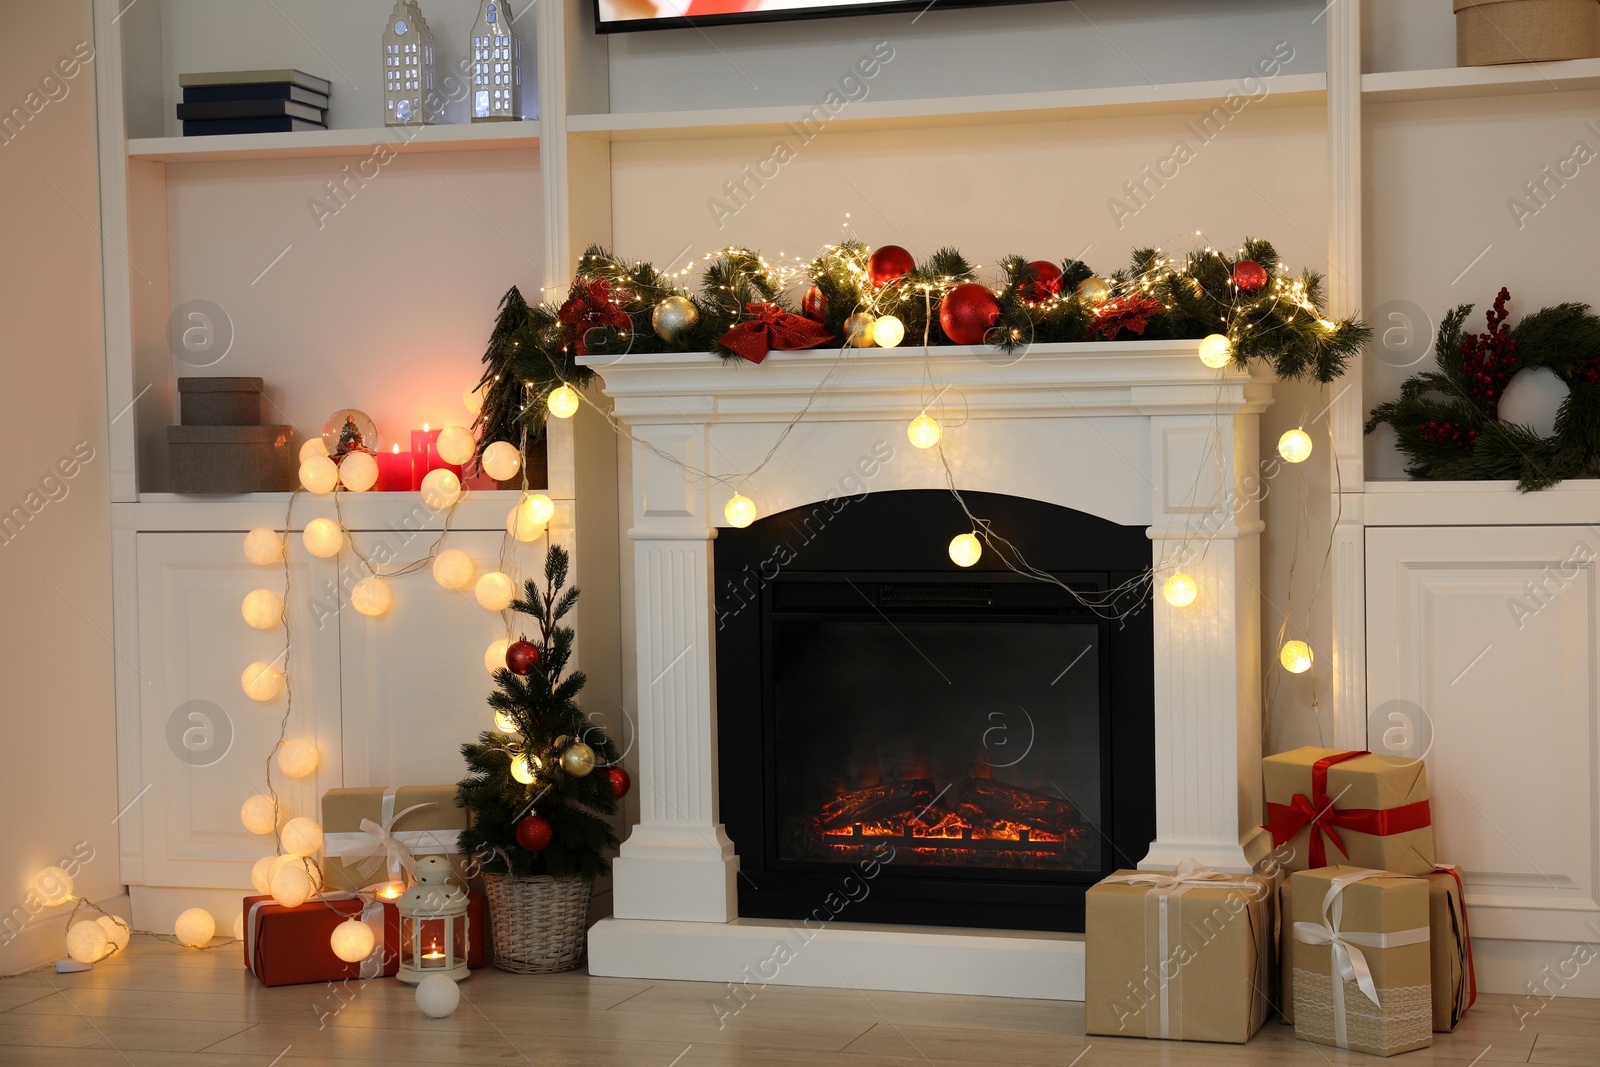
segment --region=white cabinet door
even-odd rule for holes
[[[251,863],[273,850],[270,839],[248,834],[239,821],[241,802],[266,788],[266,763],[287,712],[290,737],[315,739],[323,759],[315,777],[290,781],[273,765],[273,782],[288,815],[316,815],[322,790],[340,784],[341,743],[337,631],[315,627],[309,591],[333,575],[332,564],[292,551],[292,585],[287,607],[293,641],[286,656],[282,629],[259,631],[246,624],[240,609],[245,595],[255,588],[284,589],[283,568],[255,566],[243,557],[242,532],[140,533],[136,538],[138,586],[138,765],[122,768],[121,796],[135,799],[123,818],[137,820],[139,832],[130,836],[141,863],[125,864],[125,870],[142,872],[138,885],[248,888]],[[253,661],[275,662],[288,673],[293,710],[286,695],[262,704],[242,691],[241,674]]]
[[[1597,620],[1600,610],[1595,561],[1600,554],[1600,533],[1585,527],[1370,528],[1367,532],[1369,748],[1383,752],[1387,740],[1426,748],[1439,860],[1463,868],[1478,937],[1593,941],[1600,905],[1596,828],[1600,821],[1600,731],[1597,727]]]
[[[438,586],[427,566],[390,580],[395,605],[384,617],[364,617],[345,604],[339,612],[344,720],[344,774],[346,786],[456,783],[466,774],[460,747],[494,725],[486,700],[494,686],[483,659],[490,643],[508,635],[502,615],[481,609],[471,588],[457,593]],[[473,559],[477,576],[500,568],[504,533],[481,531],[451,531],[445,547],[466,551]],[[403,545],[393,531],[353,531],[356,546],[371,559],[378,542],[391,544],[394,560],[381,568],[389,573],[425,556],[433,538],[416,537]],[[507,567],[520,592],[523,578],[542,578],[545,552],[542,542],[512,545]],[[571,550],[571,538],[556,528],[557,540]],[[353,580],[365,575],[358,563],[349,569]]]

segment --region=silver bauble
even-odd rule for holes
[[[861,310],[850,315],[843,323],[847,346],[861,348],[870,347],[874,344],[873,335],[873,327],[876,320],[873,314]]]
[[[661,339],[670,343],[679,342],[698,323],[699,317],[698,309],[692,301],[682,296],[674,295],[665,298],[656,306],[652,314],[652,327]]]

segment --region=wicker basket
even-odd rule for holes
[[[483,874],[493,936],[495,966],[506,971],[523,974],[555,973],[579,967],[584,951],[592,883],[579,876],[556,878],[549,876],[516,877],[507,875]]]
[[[1600,56],[1600,3],[1595,0],[1452,0],[1456,16],[1458,66],[1470,66],[1566,60]]]

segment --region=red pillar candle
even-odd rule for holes
[[[420,490],[422,481],[427,473],[439,464],[435,450],[439,430],[430,430],[425,422],[423,430],[411,430],[412,458],[411,490]]]
[[[401,453],[397,442],[390,453],[378,452],[375,456],[378,466],[378,477],[374,489],[381,492],[403,492],[412,489],[413,469],[413,458],[411,452]]]

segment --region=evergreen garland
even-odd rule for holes
[[[470,826],[459,835],[460,852],[478,858],[486,872],[522,876],[546,874],[559,877],[576,874],[591,880],[610,871],[606,855],[619,841],[605,816],[616,814],[617,802],[603,769],[621,759],[613,741],[583,713],[576,699],[587,680],[581,671],[561,678],[572,654],[573,629],[558,622],[572,610],[580,590],[564,590],[570,559],[564,547],[550,546],[545,565],[545,589],[530,579],[512,609],[537,622],[540,659],[523,678],[504,668],[494,674],[499,689],[488,697],[489,706],[515,720],[520,737],[488,730],[461,750],[472,773],[458,784],[458,803],[471,813]],[[543,816],[552,825],[553,841],[540,852],[525,851],[516,842],[516,824],[530,812]],[[561,769],[560,756],[568,745],[581,740],[595,751],[596,772],[575,778]],[[535,782],[525,785],[511,776],[511,763],[517,755],[526,755],[535,768]]]
[[[1474,305],[1461,304],[1442,319],[1434,347],[1437,369],[1420,372],[1403,383],[1399,397],[1374,407],[1365,428],[1369,434],[1385,423],[1395,428],[1397,448],[1408,457],[1407,473],[1416,478],[1450,480],[1515,480],[1523,493],[1545,488],[1571,477],[1592,476],[1600,464],[1600,321],[1586,305],[1569,303],[1549,307],[1526,316],[1514,330],[1505,325],[1509,292],[1503,288],[1486,316],[1488,330],[1480,335],[1465,334],[1464,324]],[[1518,370],[1547,367],[1565,381],[1570,393],[1557,412],[1553,437],[1541,438],[1529,427],[1501,421],[1498,408],[1506,386]]]

